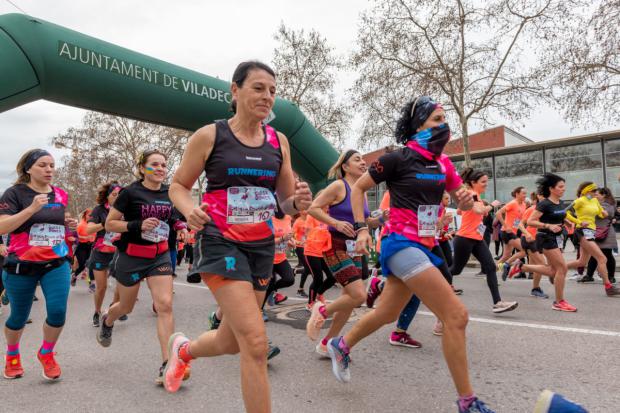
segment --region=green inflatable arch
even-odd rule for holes
[[[0,15],[0,113],[30,102],[41,99],[191,131],[216,120],[230,117],[229,107],[230,99],[230,83],[190,70],[106,42],[45,21],[20,14]],[[337,152],[306,118],[296,105],[283,99],[277,99],[269,123],[287,136],[291,146],[293,169],[316,190],[325,185],[327,171],[337,158]]]

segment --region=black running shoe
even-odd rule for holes
[[[586,275],[577,280],[578,283],[594,282],[594,278],[592,276],[588,276]]]
[[[219,328],[221,321],[222,320],[217,319],[216,312],[213,312],[209,315],[208,320],[209,330],[216,330]]]
[[[268,352],[267,355],[267,359],[270,360],[280,354],[280,350],[279,347],[269,344]]]
[[[93,316],[92,321],[94,327],[100,327],[100,314],[96,312],[95,312]]]
[[[123,322],[128,320],[128,316],[125,314],[124,316],[123,314],[120,318],[119,316],[119,321],[123,321]]]
[[[112,341],[112,337],[113,327],[109,327],[104,323],[107,318],[107,313],[101,316],[100,324],[100,328],[97,332],[96,338],[99,344],[104,347],[109,347]]]

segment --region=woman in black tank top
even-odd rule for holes
[[[312,197],[307,184],[296,182],[291,166],[289,145],[286,137],[262,122],[270,115],[275,99],[275,73],[267,66],[258,62],[243,62],[235,70],[231,87],[233,118],[200,128],[189,140],[180,166],[176,171],[170,190],[170,196],[178,210],[187,218],[188,225],[197,231],[194,271],[199,273],[214,295],[225,316],[217,331],[209,331],[192,341],[180,333],[174,334],[169,340],[170,357],[165,376],[165,388],[174,393],[180,386],[185,364],[194,358],[241,353],[242,392],[247,411],[271,412],[271,405],[267,367],[268,340],[259,307],[262,303],[271,274],[274,252],[274,237],[269,220],[274,215],[276,193],[283,212],[291,216],[309,207]],[[195,207],[190,190],[204,169],[209,184],[201,207]]]

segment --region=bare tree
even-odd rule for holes
[[[453,132],[463,138],[466,165],[470,162],[468,135],[470,121],[477,121],[484,127],[492,123],[495,115],[513,122],[526,117],[539,99],[549,99],[550,93],[544,82],[546,76],[532,50],[533,45],[540,45],[551,38],[551,33],[571,15],[572,1],[554,0],[493,0],[484,2],[460,0],[443,1],[437,0],[376,0],[374,7],[362,14],[358,35],[358,50],[352,55],[351,63],[360,74],[351,91],[355,107],[364,116],[362,144],[377,146],[385,144],[388,137],[392,137],[395,120],[401,107],[416,96],[424,94],[432,96],[443,104],[452,123],[458,125]]]
[[[589,10],[589,14],[561,34],[565,41],[554,44],[553,53],[549,53],[547,62],[549,72],[554,74],[554,88],[561,108],[564,112],[566,119],[576,124],[617,124],[620,119],[620,0],[604,0],[595,2]]]
[[[136,162],[141,152],[148,149],[158,149],[167,155],[168,170],[171,175],[180,161],[189,133],[184,131],[96,112],[87,112],[80,127],[69,128],[66,132],[52,138],[52,144],[59,148],[64,148],[70,151],[62,160],[63,166],[58,169],[57,184],[69,192],[72,212],[76,213],[94,204],[97,187],[101,184],[115,179],[124,184],[128,184],[135,180]]]
[[[298,105],[321,134],[337,147],[342,147],[349,129],[350,119],[350,112],[346,106],[335,97],[334,88],[338,70],[343,68],[342,60],[335,55],[334,49],[327,44],[327,40],[314,30],[305,33],[304,29],[296,31],[288,28],[282,23],[273,37],[278,41],[278,46],[274,51],[274,57],[272,62],[278,75],[278,95]]]

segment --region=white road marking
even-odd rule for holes
[[[470,321],[488,324],[493,324],[518,327],[565,332],[583,334],[606,336],[615,337],[620,337],[620,332],[602,330],[577,328],[561,326],[530,323],[475,317],[470,317]],[[187,284],[186,283],[174,282],[175,285],[205,289],[209,290],[206,286]],[[296,297],[288,297],[288,300],[303,302],[307,301],[307,299]],[[435,316],[432,312],[424,311],[418,311],[417,314],[435,317]]]

